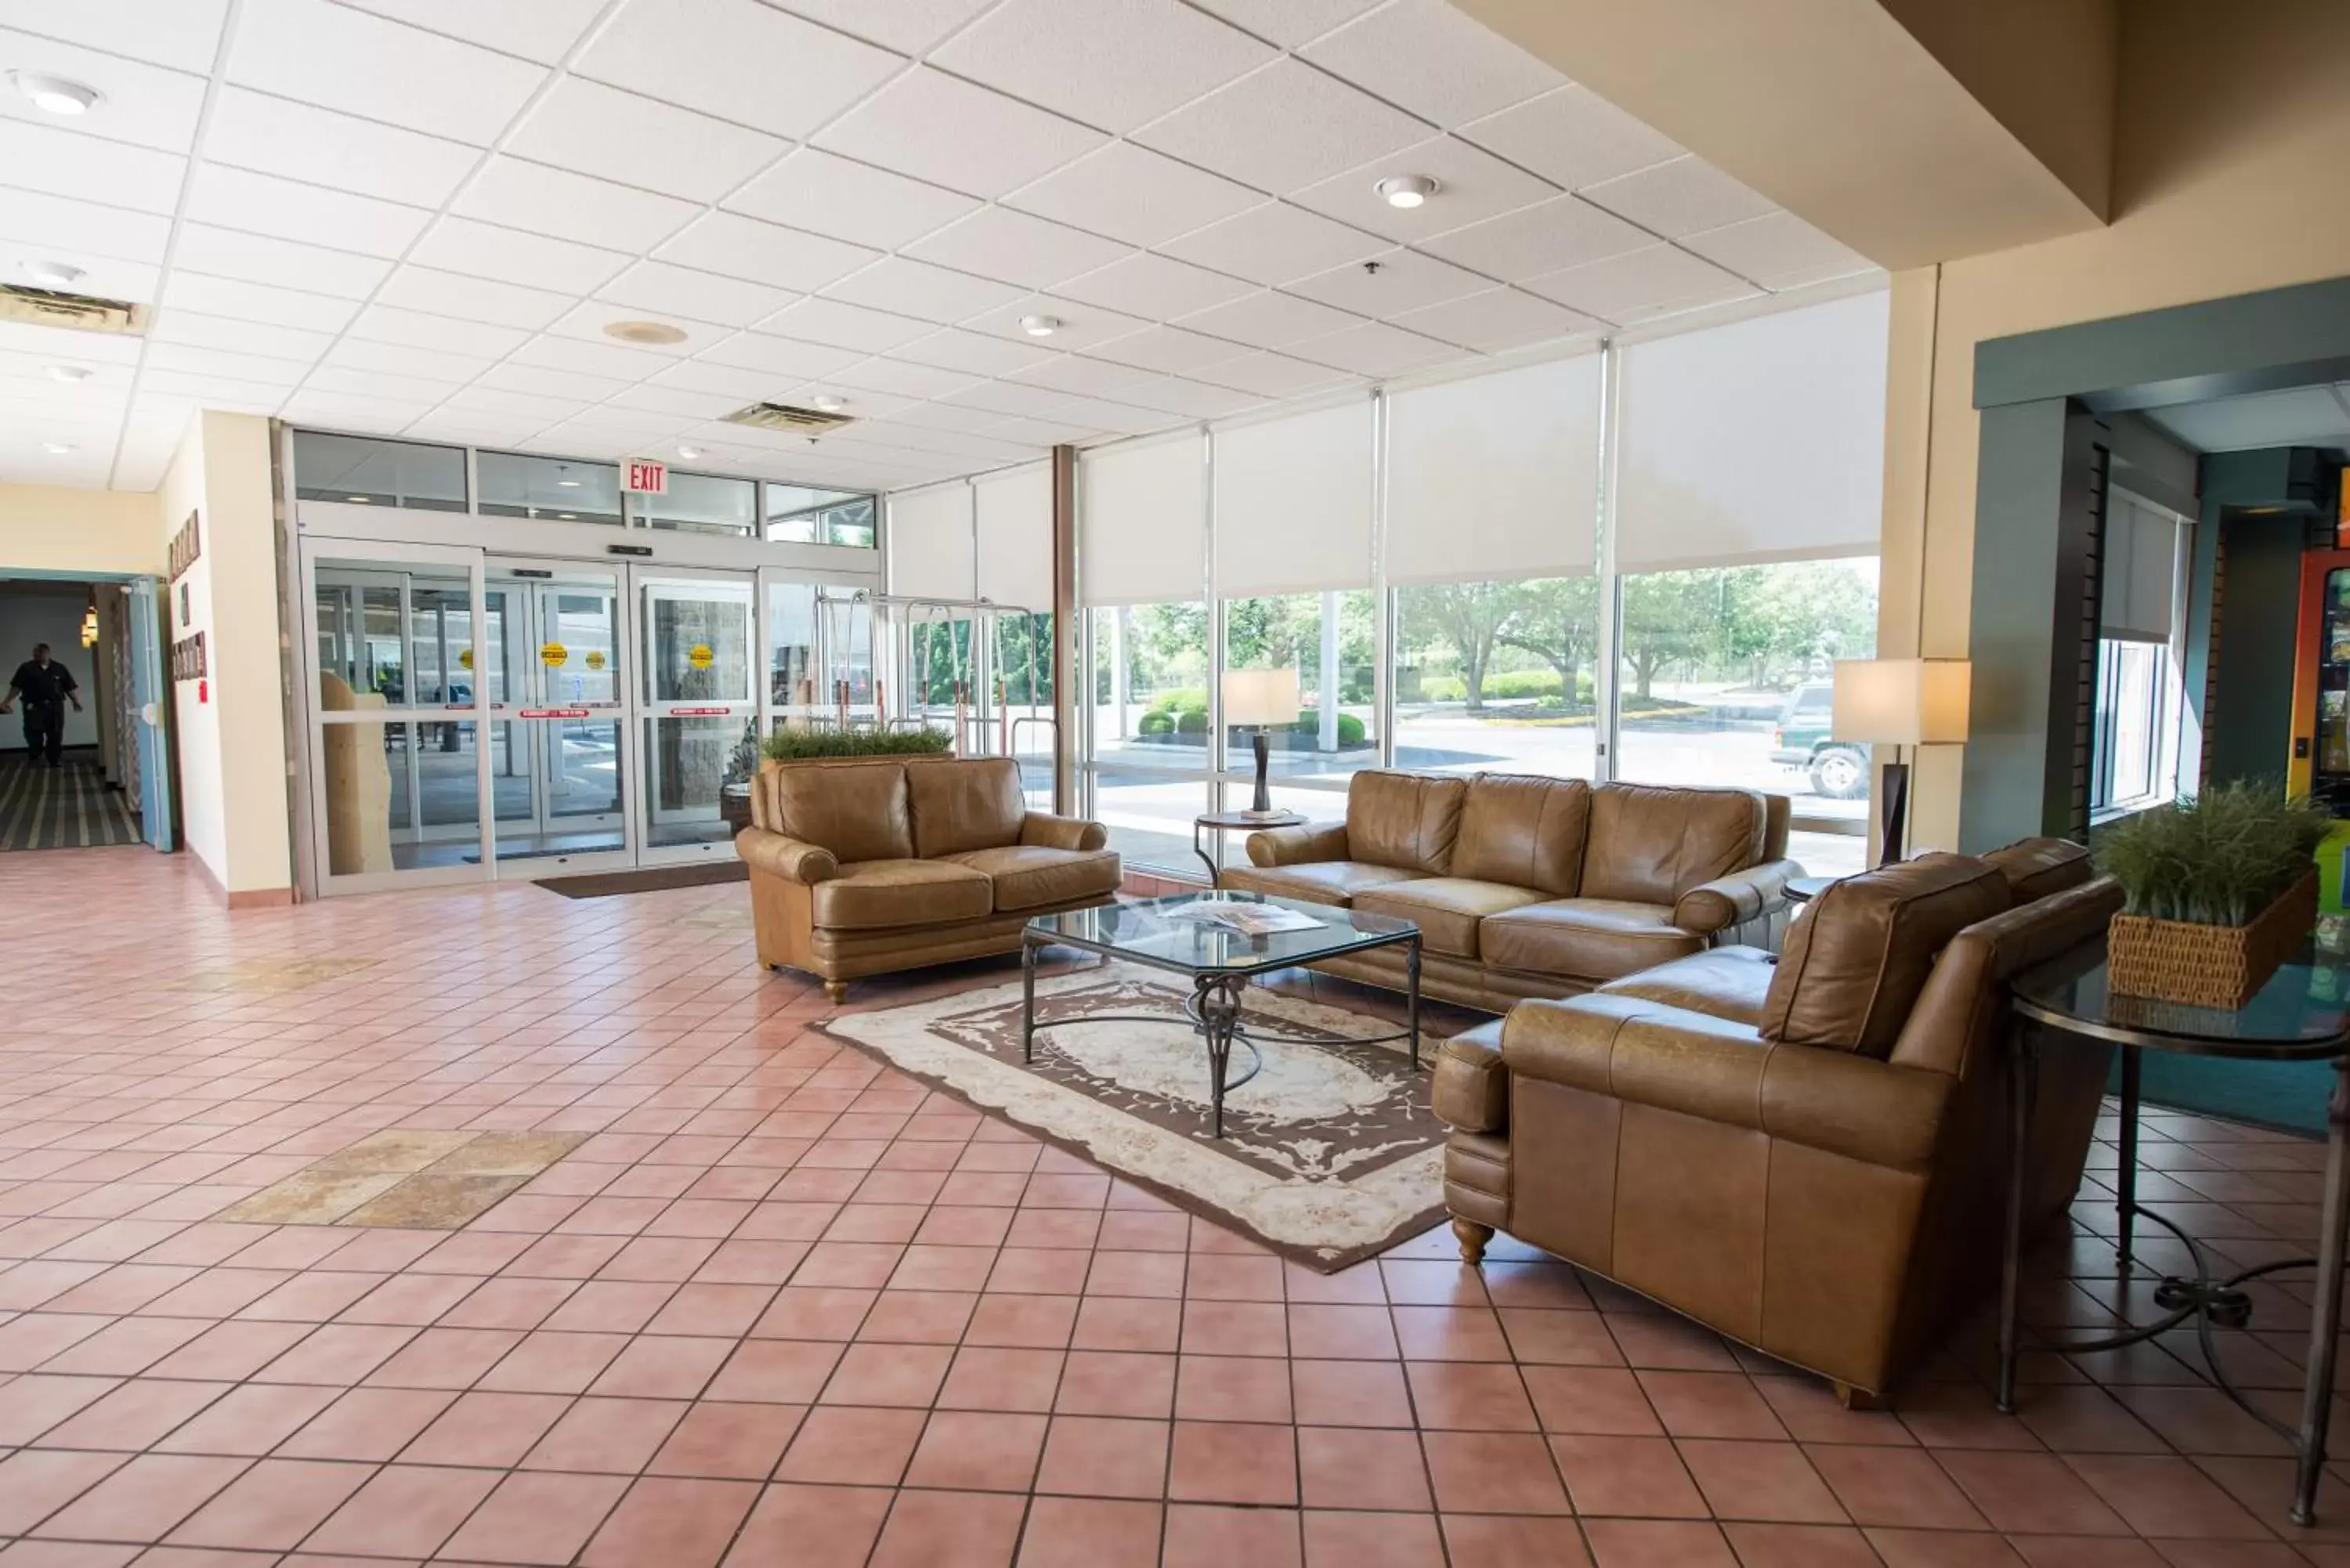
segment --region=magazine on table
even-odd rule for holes
[[[1307,914],[1272,904],[1244,903],[1201,899],[1168,911],[1169,919],[1221,927],[1252,937],[1282,932],[1317,929],[1319,923]]]

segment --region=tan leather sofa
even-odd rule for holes
[[[1023,927],[1035,915],[1110,902],[1120,882],[1120,863],[1101,825],[1027,810],[1015,762],[1008,758],[871,758],[769,763],[753,784],[753,825],[735,838],[736,854],[749,866],[758,956],[763,963],[816,974],[836,1001],[857,977],[1019,950]]]
[[[1786,858],[1787,799],[1736,789],[1673,788],[1491,774],[1464,776],[1372,770],[1353,775],[1344,823],[1260,832],[1246,841],[1252,866],[1226,870],[1223,886],[1412,919],[1422,929],[1422,988],[1427,994],[1497,1012],[1523,998],[1569,995],[1726,941],[1771,946],[1786,916],[1785,883],[1802,868]],[[1391,947],[1316,967],[1388,987],[1402,986],[1406,958]]]
[[[1998,1289],[2011,1141],[2004,984],[2017,971],[2100,938],[2121,896],[2074,845],[2037,839],[1985,858],[1934,854],[1834,883],[1792,924],[1782,958],[1733,948],[1691,956],[1564,1002],[1531,1002],[1444,1047],[1432,1085],[1436,1113],[1451,1127],[1445,1189],[1464,1258],[1475,1263],[1494,1231],[1505,1231],[1770,1355],[1832,1378],[1845,1394],[1884,1392],[1932,1349],[1950,1322]],[[2105,1083],[2106,1054],[2086,1046],[2044,1055],[2032,1125],[2028,1223],[2060,1215],[2078,1185]]]

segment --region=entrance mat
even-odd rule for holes
[[[680,866],[607,873],[583,874],[540,879],[536,886],[571,898],[594,898],[682,888],[748,881],[748,866],[738,858]]]
[[[373,1226],[459,1230],[585,1141],[586,1133],[476,1132],[392,1128],[377,1132],[232,1205],[213,1217],[216,1220],[287,1225]]]
[[[36,765],[20,753],[0,763],[0,851],[9,851],[136,845],[144,841],[136,802],[122,790],[109,787],[94,749],[67,751],[58,768]]]
[[[1018,982],[876,1012],[838,1015],[816,1027],[916,1078],[1097,1163],[1193,1212],[1245,1232],[1284,1256],[1331,1272],[1423,1232],[1443,1218],[1442,1164],[1446,1130],[1430,1111],[1428,1071],[1413,1072],[1406,1042],[1367,1043],[1398,1028],[1392,1020],[1253,986],[1245,994],[1244,1024],[1284,1037],[1256,1039],[1263,1070],[1225,1097],[1225,1137],[1212,1137],[1206,1048],[1182,1009],[1191,987],[1180,976],[1115,962],[1037,980],[1038,1023],[1095,1020],[1037,1034],[1034,1065],[1022,1063],[1022,992]],[[1423,1033],[1422,1062],[1432,1062],[1442,1033]],[[1234,1049],[1232,1074],[1245,1071],[1248,1051]]]

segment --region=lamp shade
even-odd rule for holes
[[[1274,726],[1294,723],[1300,712],[1300,682],[1298,670],[1292,669],[1227,670],[1222,678],[1222,720],[1227,725]]]
[[[1863,743],[1910,745],[1963,742],[1968,735],[1970,663],[1962,659],[1895,659],[1838,661],[1834,665],[1831,733],[1834,740]]]

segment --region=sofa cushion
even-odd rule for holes
[[[1390,867],[1352,860],[1300,863],[1274,867],[1228,867],[1222,874],[1220,886],[1317,903],[1347,907],[1354,896],[1365,889],[1416,880],[1419,874]]]
[[[947,862],[977,870],[991,878],[995,912],[1012,912],[1107,898],[1116,892],[1120,880],[1120,857],[1108,849],[1084,851],[1034,846],[1012,846],[963,852],[943,857]]]
[[[948,861],[893,858],[841,865],[837,877],[816,884],[812,890],[813,920],[816,927],[847,929],[920,926],[986,917],[993,909],[993,886],[985,872]]]
[[[1981,858],[2000,871],[2008,884],[2014,902],[2031,901],[2086,882],[2095,872],[2090,852],[2080,845],[2060,838],[2034,836],[1985,854]]]
[[[1447,876],[1469,782],[1462,778],[1378,770],[1356,772],[1350,782],[1347,815],[1348,851],[1353,859],[1429,876]]]
[[[1591,785],[1581,780],[1491,774],[1475,775],[1470,782],[1451,864],[1452,876],[1534,888],[1551,898],[1577,895],[1592,798]]]
[[[1889,1053],[1942,948],[1962,929],[2006,910],[2012,902],[2006,879],[1997,868],[1974,857],[1935,853],[1885,866],[1828,884],[1791,928],[1768,992],[1760,1028],[1764,1039],[1880,1056]]]
[[[1479,956],[1479,925],[1484,918],[1540,901],[1544,895],[1531,889],[1502,883],[1458,877],[1430,877],[1366,888],[1354,895],[1353,909],[1409,919],[1419,927],[1425,950],[1473,960]]]
[[[1610,783],[1594,789],[1580,893],[1594,898],[1669,905],[1690,888],[1758,863],[1765,836],[1766,815],[1761,796],[1745,790],[1669,787]]]
[[[1599,982],[1612,980],[1703,950],[1705,939],[1671,924],[1669,904],[1580,898],[1532,904],[1491,917],[1481,923],[1480,940],[1483,962],[1495,968]]]
[[[911,857],[915,854],[905,765],[893,760],[861,763],[816,763],[778,765],[774,771],[775,801],[781,805],[785,835],[830,850],[840,862],[871,862]]]
[[[1776,973],[1773,955],[1756,947],[1727,946],[1691,954],[1609,982],[1598,989],[1602,994],[1638,998],[1749,1024],[1757,1024],[1762,1014],[1769,987]]]
[[[906,766],[913,830],[914,854],[926,858],[1017,844],[1026,810],[1016,761],[1007,757],[918,763]]]

